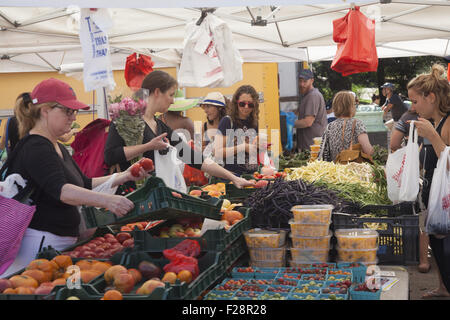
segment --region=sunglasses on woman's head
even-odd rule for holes
[[[252,109],[256,106],[255,105],[253,102],[239,101],[238,102],[238,106],[244,108],[246,106],[247,106],[251,109]]]
[[[54,108],[58,108],[64,111],[65,111],[66,115],[69,117],[75,114],[76,116],[78,112],[78,110],[68,108],[59,104],[56,105],[52,107]]]

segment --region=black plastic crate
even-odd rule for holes
[[[390,217],[396,217],[406,215],[413,215],[419,212],[419,204],[416,200],[415,202],[402,202],[395,205],[377,205],[357,206],[359,205],[351,206],[347,206],[344,211],[347,213],[359,215],[369,213],[376,213],[379,215]]]
[[[367,228],[370,226],[379,233],[379,248],[377,252],[378,264],[415,265],[419,263],[419,215],[405,215],[397,217],[379,217],[373,218],[359,217],[355,215],[340,213],[332,213],[332,223],[331,227],[333,231],[337,229],[360,228]],[[379,224],[377,225],[368,225],[370,224]]]
[[[208,230],[200,237],[176,238],[161,238],[152,236],[152,234],[160,228],[164,226],[163,224],[153,229],[146,231],[134,231],[133,234],[136,246],[140,246],[139,250],[150,252],[161,252],[165,249],[172,248],[185,239],[189,239],[198,241],[203,251],[223,251],[229,245],[238,239],[247,230],[251,228],[250,219],[250,208],[241,207],[236,209],[244,215],[244,218],[233,226],[228,232],[224,229],[212,230]]]
[[[133,202],[135,206],[126,216],[119,218],[114,214],[104,209],[100,209],[93,207],[82,207],[82,213],[84,216],[87,228],[91,228],[117,224],[122,224],[142,220],[162,220],[176,218],[195,216],[199,216],[206,217],[211,219],[220,220],[220,212],[223,200],[216,198],[205,200],[181,193],[165,186],[164,182],[160,179],[156,177],[151,177],[145,181],[144,186],[129,194],[126,197]],[[175,197],[172,193],[177,192],[182,198]]]

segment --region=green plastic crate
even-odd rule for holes
[[[165,249],[172,248],[185,239],[190,239],[198,241],[203,251],[223,251],[229,245],[238,239],[247,230],[251,228],[250,217],[250,208],[241,207],[236,209],[244,215],[244,218],[233,226],[228,233],[225,229],[213,230],[207,230],[202,237],[174,238],[161,238],[152,236],[152,232],[157,231],[160,227],[159,225],[155,230],[141,231],[134,231],[133,236],[135,241],[135,245],[143,245],[138,249],[148,252],[161,252]]]
[[[195,280],[188,284],[177,280],[175,284],[171,284],[167,299],[172,300],[193,300],[200,296],[203,292],[214,284],[224,276],[227,269],[246,252],[245,241],[243,236],[223,251],[219,252],[211,251],[203,252],[198,260],[200,274]],[[121,264],[128,268],[137,268],[140,262],[145,260],[154,263],[163,270],[163,267],[171,261],[164,259],[157,259],[151,258],[148,252],[135,250],[125,254]],[[94,283],[94,286],[99,285]]]
[[[231,201],[234,200],[244,200],[253,193],[259,189],[255,188],[244,188],[240,189],[238,188],[233,184],[229,183],[224,187],[226,187],[226,191],[225,198]]]
[[[126,216],[119,218],[114,214],[105,209],[100,209],[93,207],[82,207],[82,213],[85,219],[86,227],[91,228],[117,224],[122,224],[142,220],[164,220],[183,217],[198,216],[206,217],[211,219],[220,220],[220,212],[223,200],[221,199],[213,198],[206,200],[201,199],[178,192],[170,188],[166,187],[163,181],[156,177],[151,177],[145,181],[144,186],[129,194],[126,197],[133,202],[135,206]],[[176,192],[182,196],[182,198],[178,198],[172,195],[172,192]]]

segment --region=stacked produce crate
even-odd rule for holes
[[[310,160],[313,161],[317,160],[320,149],[321,141],[322,143],[322,139],[321,137],[317,137],[313,139],[314,143],[314,144],[310,146],[310,151],[311,149],[310,156]]]
[[[244,232],[244,234],[250,257],[250,265],[254,267],[266,267],[270,268],[281,267],[285,265],[286,249],[285,245],[287,232],[283,230],[278,231],[274,231],[258,229],[252,229]]]
[[[292,259],[290,263],[292,267],[301,266],[305,264],[325,262],[328,261],[330,246],[331,233],[329,229],[331,221],[331,214],[334,207],[331,205],[298,205],[291,208],[294,218],[289,221],[291,228],[292,249],[290,249]]]

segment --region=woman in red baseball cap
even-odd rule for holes
[[[84,175],[63,145],[58,142],[58,138],[71,130],[71,126],[79,109],[90,109],[87,105],[77,100],[76,96],[72,88],[64,82],[52,78],[43,81],[36,86],[32,92],[20,95],[16,102],[15,111],[18,120],[20,141],[9,156],[11,158],[7,168],[7,175],[16,173],[22,176],[33,190],[29,198],[31,203],[36,205],[36,210],[21,243],[21,247],[14,263],[5,273],[10,273],[26,266],[30,261],[34,259],[40,247],[46,247],[50,245],[57,250],[62,250],[75,243],[79,234],[80,215],[77,206],[84,205],[106,208],[119,217],[124,215],[132,209],[134,205],[132,201],[122,196],[105,194],[91,191],[97,186],[107,181],[109,177],[103,177],[90,179]],[[142,168],[139,177],[134,177],[129,170],[116,175],[113,186],[132,180],[136,181],[148,175]]]

